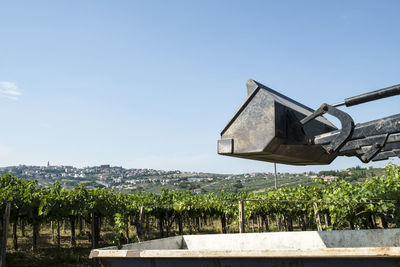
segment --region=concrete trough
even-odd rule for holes
[[[121,249],[110,247],[92,250],[89,258],[96,259],[104,266],[343,266],[400,266],[400,229],[377,229],[375,230],[360,230],[288,232],[204,235],[184,235],[124,245]]]

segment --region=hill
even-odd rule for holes
[[[147,169],[124,169],[126,168],[107,165],[79,168],[71,166],[34,166],[20,165],[0,168],[0,175],[8,172],[13,175],[25,179],[38,180],[39,186],[44,187],[51,185],[55,181],[59,181],[64,188],[70,189],[82,183],[89,188],[110,188],[118,191],[129,192],[133,192],[138,190],[146,192],[154,192],[159,193],[161,188],[176,189],[183,189],[198,193],[217,192],[223,190],[227,192],[254,191],[258,192],[267,190],[274,187],[275,183],[273,173],[218,174],[212,173],[190,172],[182,172],[178,170],[170,171]],[[382,175],[384,170],[380,168],[362,168],[358,166],[357,167],[340,170],[332,170],[322,171],[318,173],[309,172],[303,173],[278,173],[278,186],[287,186],[312,183],[313,179],[336,180],[340,179],[352,182],[361,182],[370,177]]]

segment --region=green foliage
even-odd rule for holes
[[[126,225],[120,213],[115,213],[114,216],[114,233],[113,231],[114,237],[114,244],[118,246],[119,247],[121,246],[125,238],[124,237],[124,231],[126,227]]]
[[[48,188],[38,188],[36,181],[22,180],[5,173],[0,179],[0,204],[3,208],[6,202],[11,202],[11,221],[21,219],[33,225],[38,225],[45,221],[58,221],[80,217],[91,223],[92,213],[99,217],[104,218],[113,223],[117,245],[121,244],[128,221],[137,221],[142,206],[146,215],[170,225],[175,220],[182,220],[207,216],[215,218],[224,218],[231,222],[236,220],[238,213],[238,200],[252,200],[245,203],[245,217],[250,218],[261,218],[282,216],[286,218],[313,218],[317,212],[326,215],[329,220],[323,227],[327,229],[340,229],[373,227],[369,223],[372,215],[378,218],[389,218],[393,225],[400,226],[400,174],[399,167],[390,163],[385,170],[385,175],[366,179],[363,184],[356,184],[341,180],[334,182],[325,182],[317,179],[314,184],[285,187],[261,193],[250,193],[246,192],[228,193],[222,191],[218,193],[194,194],[187,190],[173,190],[163,189],[161,194],[137,192],[133,194],[125,194],[106,189],[87,189],[82,184],[71,190],[63,189],[58,181]]]

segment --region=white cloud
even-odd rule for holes
[[[0,95],[8,98],[14,100],[18,100],[18,97],[22,95],[16,83],[7,81],[1,81],[0,84]]]

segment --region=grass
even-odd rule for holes
[[[57,247],[56,242],[53,241],[53,236],[50,228],[47,224],[40,232],[37,249],[33,252],[32,247],[32,233],[31,229],[27,227],[26,232],[26,237],[22,237],[21,231],[17,231],[18,239],[18,251],[13,248],[13,243],[11,231],[7,242],[7,266],[31,266],[35,267],[54,266],[91,266],[92,262],[88,257],[91,249],[91,244],[88,238],[87,232],[83,232],[82,235],[77,235],[76,240],[76,246],[72,248],[70,240],[70,230],[65,231],[61,230],[60,248]],[[110,229],[105,229],[102,233],[102,239],[99,245],[101,247],[112,245],[112,234]]]
[[[53,237],[50,225],[46,224],[41,227],[37,248],[34,252],[32,249],[32,229],[27,225],[25,232],[26,237],[23,237],[19,227],[17,232],[18,238],[18,250],[14,250],[10,224],[7,245],[7,259],[6,257],[7,266],[14,266],[18,267],[25,266],[39,267],[52,266],[60,266],[64,267],[77,266],[92,266],[92,260],[88,259],[91,249],[91,243],[89,239],[89,228],[84,228],[82,234],[78,235],[79,231],[76,231],[76,246],[72,248],[70,240],[70,231],[67,224],[64,232],[61,226],[60,237],[60,248],[57,247],[55,240],[53,242]],[[112,241],[113,237],[112,228],[108,225],[104,225],[101,230],[101,239],[99,243],[99,247],[105,247],[114,245]],[[211,234],[220,233],[221,226],[218,220],[212,220],[209,225],[202,225],[200,232],[193,228],[193,234]],[[150,234],[149,239],[153,239],[160,238],[158,230],[154,222],[150,229]],[[132,225],[130,228],[130,243],[137,242],[136,233]],[[178,230],[175,226],[171,228],[170,236],[178,235]],[[189,230],[184,227],[184,234],[189,234]]]

